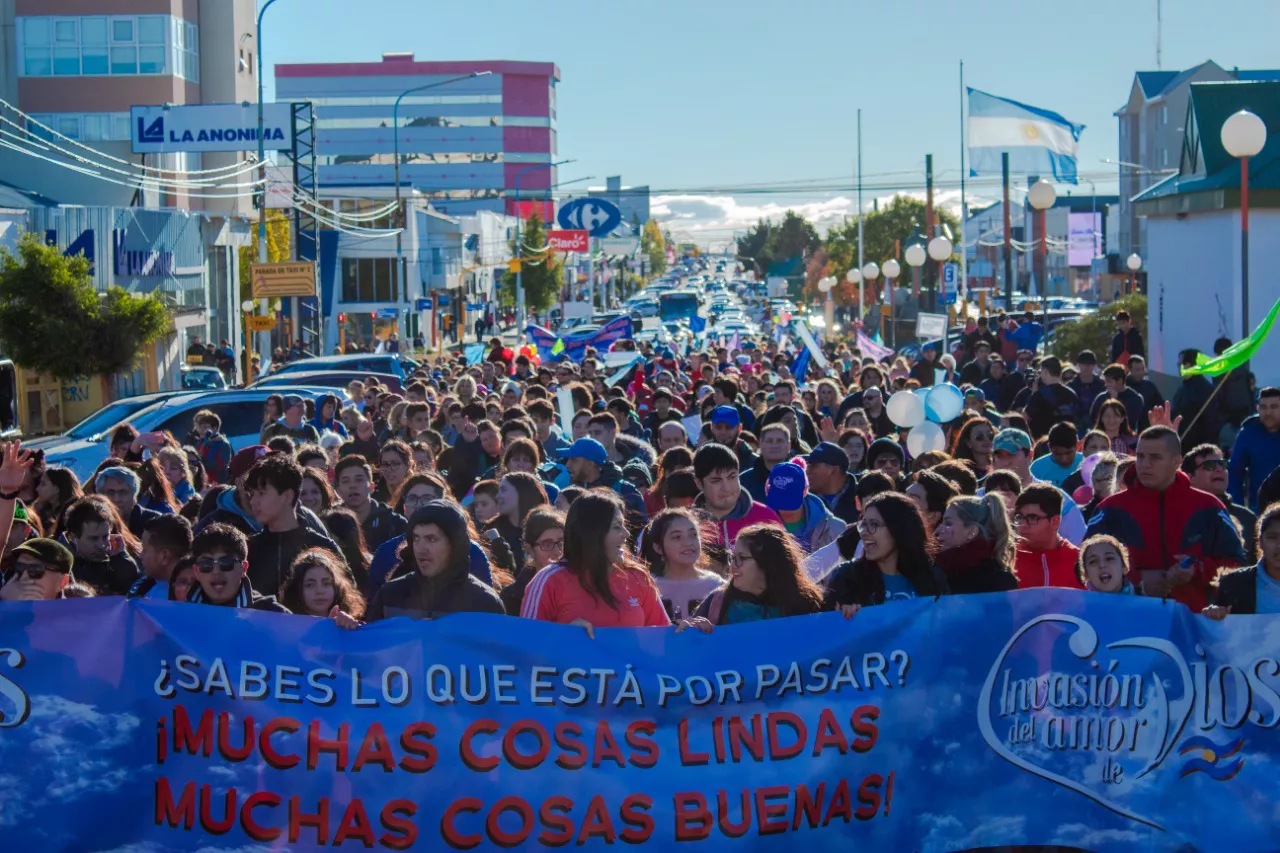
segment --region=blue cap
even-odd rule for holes
[[[599,441],[588,437],[584,437],[574,441],[572,445],[561,453],[561,458],[565,459],[572,458],[583,458],[600,465],[606,464],[608,458],[607,451]]]
[[[805,459],[808,464],[827,464],[835,466],[846,472],[848,471],[849,459],[847,453],[839,446],[831,442],[824,441],[815,446]]]
[[[794,511],[800,509],[808,490],[806,473],[800,465],[790,462],[785,462],[774,466],[770,473],[766,486],[766,506],[776,511]]]
[[[724,424],[730,426],[737,427],[741,425],[741,419],[738,411],[735,407],[727,405],[722,405],[715,408],[712,413],[710,420],[712,424]]]

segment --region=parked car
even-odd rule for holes
[[[141,432],[167,431],[183,442],[192,429],[194,415],[205,408],[219,415],[222,421],[222,430],[236,451],[258,442],[263,422],[263,411],[266,398],[275,393],[294,393],[314,400],[333,391],[329,388],[285,385],[268,387],[180,394],[152,404],[124,419]],[[90,436],[46,448],[46,463],[69,468],[84,482],[110,454],[109,429]]]
[[[395,374],[348,370],[319,370],[317,371],[302,371],[269,375],[252,383],[248,388],[271,388],[287,385],[302,385],[344,390],[353,381],[364,381],[371,377],[395,393],[403,393],[403,379]]]
[[[58,445],[85,439],[108,432],[118,424],[145,408],[187,392],[181,391],[165,391],[119,399],[107,404],[63,433],[45,436],[23,441],[23,447],[31,450],[46,449]]]
[[[184,365],[181,369],[181,380],[182,388],[189,391],[210,390],[218,390],[225,389],[227,385],[223,374],[217,367]]]
[[[318,357],[298,360],[284,365],[270,374],[274,376],[291,373],[336,370],[394,374],[402,379],[419,367],[418,363],[398,353],[365,353],[359,354]]]

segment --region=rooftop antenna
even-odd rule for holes
[[[1156,62],[1157,70],[1163,70],[1162,57],[1162,10],[1163,0],[1156,0],[1157,10],[1157,32],[1156,55]]]

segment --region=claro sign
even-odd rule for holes
[[[588,251],[589,245],[589,238],[587,230],[550,230],[548,234],[548,246],[553,250],[564,252],[571,252],[584,253]]]
[[[211,105],[163,106],[134,106],[131,111],[132,149],[134,153],[223,152],[255,151],[258,146],[258,108],[256,104],[215,104]],[[288,103],[264,104],[262,138],[266,150],[290,150],[294,144],[292,105]]]

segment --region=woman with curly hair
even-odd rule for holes
[[[323,618],[331,615],[335,608],[355,619],[361,618],[365,610],[365,599],[356,588],[340,558],[325,548],[311,548],[302,552],[295,558],[283,583],[281,602],[294,614]]]

